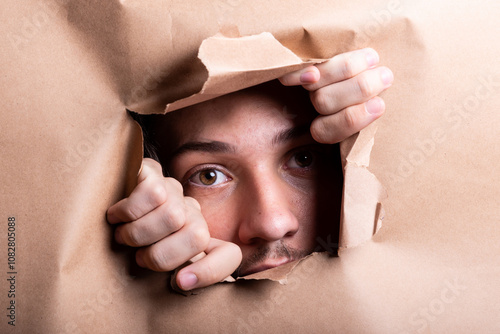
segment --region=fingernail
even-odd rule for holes
[[[373,98],[366,102],[365,105],[366,111],[370,114],[375,115],[379,114],[382,109],[383,109],[381,103],[381,99],[377,98]]]
[[[306,71],[300,75],[300,80],[302,84],[309,84],[317,82],[319,78],[317,78],[317,73],[314,71]]]
[[[196,275],[190,272],[186,272],[188,273],[182,273],[179,278],[179,284],[182,290],[188,291],[189,290],[193,289],[198,282],[198,279]]]
[[[370,48],[366,48],[368,49],[365,49],[365,55],[368,66],[371,67],[375,66],[379,62],[379,58],[378,53],[374,50]]]
[[[391,70],[387,68],[382,68],[381,73],[381,79],[385,86],[387,87],[391,85],[394,79],[394,78],[393,74]]]
[[[115,240],[116,242],[120,244],[124,244],[124,241],[119,229],[116,229],[114,234]]]

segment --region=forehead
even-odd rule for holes
[[[316,113],[309,100],[307,91],[299,87],[285,87],[277,82],[271,82],[224,96],[177,111],[173,112],[162,119],[160,127],[156,132],[163,133],[167,132],[171,134],[169,141],[173,140],[177,143],[193,139],[209,133],[224,132],[236,132],[244,130],[254,131],[262,127],[288,127],[309,122],[313,119]]]

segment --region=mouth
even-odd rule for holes
[[[281,258],[269,258],[261,262],[255,264],[251,266],[242,272],[241,271],[240,276],[246,276],[259,272],[277,267],[293,261],[295,260],[292,258],[287,257],[283,257]]]

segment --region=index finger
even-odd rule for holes
[[[340,82],[353,77],[362,72],[377,65],[379,61],[379,57],[376,51],[370,48],[369,48],[338,54],[331,59],[323,63],[308,67],[298,71],[287,74],[279,79],[281,83],[286,86],[301,85],[309,91],[313,91],[330,84]]]
[[[138,179],[138,183],[139,183],[146,179],[147,177],[152,176],[157,176],[162,177],[163,175],[162,167],[161,167],[160,163],[150,158],[144,158],[142,162],[141,168],[139,172]]]
[[[157,162],[151,159],[144,159],[138,178],[138,183],[136,187],[132,192],[129,197],[121,200],[112,206],[107,211],[107,221],[112,224],[134,221],[140,218],[165,202],[167,198],[167,194],[175,194],[182,195],[182,186],[176,181],[165,181],[162,172],[161,165]],[[172,197],[175,201],[176,196]]]
[[[211,285],[221,281],[232,274],[240,264],[242,259],[241,249],[235,244],[212,238],[206,250],[205,249],[206,256],[182,269],[177,273],[176,282],[181,289],[186,291]]]

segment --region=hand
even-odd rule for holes
[[[388,67],[377,67],[379,57],[375,50],[367,48],[365,49],[339,54],[326,62],[291,73],[280,78],[281,83],[287,86],[301,85],[310,92],[311,102],[320,115],[311,123],[311,133],[314,139],[321,143],[333,144],[341,141],[364,128],[382,115],[385,110],[385,103],[378,95],[392,84],[394,76]]]
[[[129,197],[122,200],[110,207],[107,212],[107,219],[110,224],[124,223],[116,228],[115,237],[117,242],[134,247],[140,247],[136,254],[136,262],[141,266],[157,271],[172,271],[196,256],[201,259],[183,268],[177,275],[177,285],[184,290],[188,290],[207,286],[218,282],[231,275],[241,263],[242,256],[240,248],[235,244],[211,238],[209,232],[207,224],[201,212],[199,203],[193,198],[184,196],[182,185],[176,180],[172,178],[164,178],[160,164],[152,159],[144,159],[138,179],[138,184]],[[203,252],[207,255],[203,257],[198,255]]]

